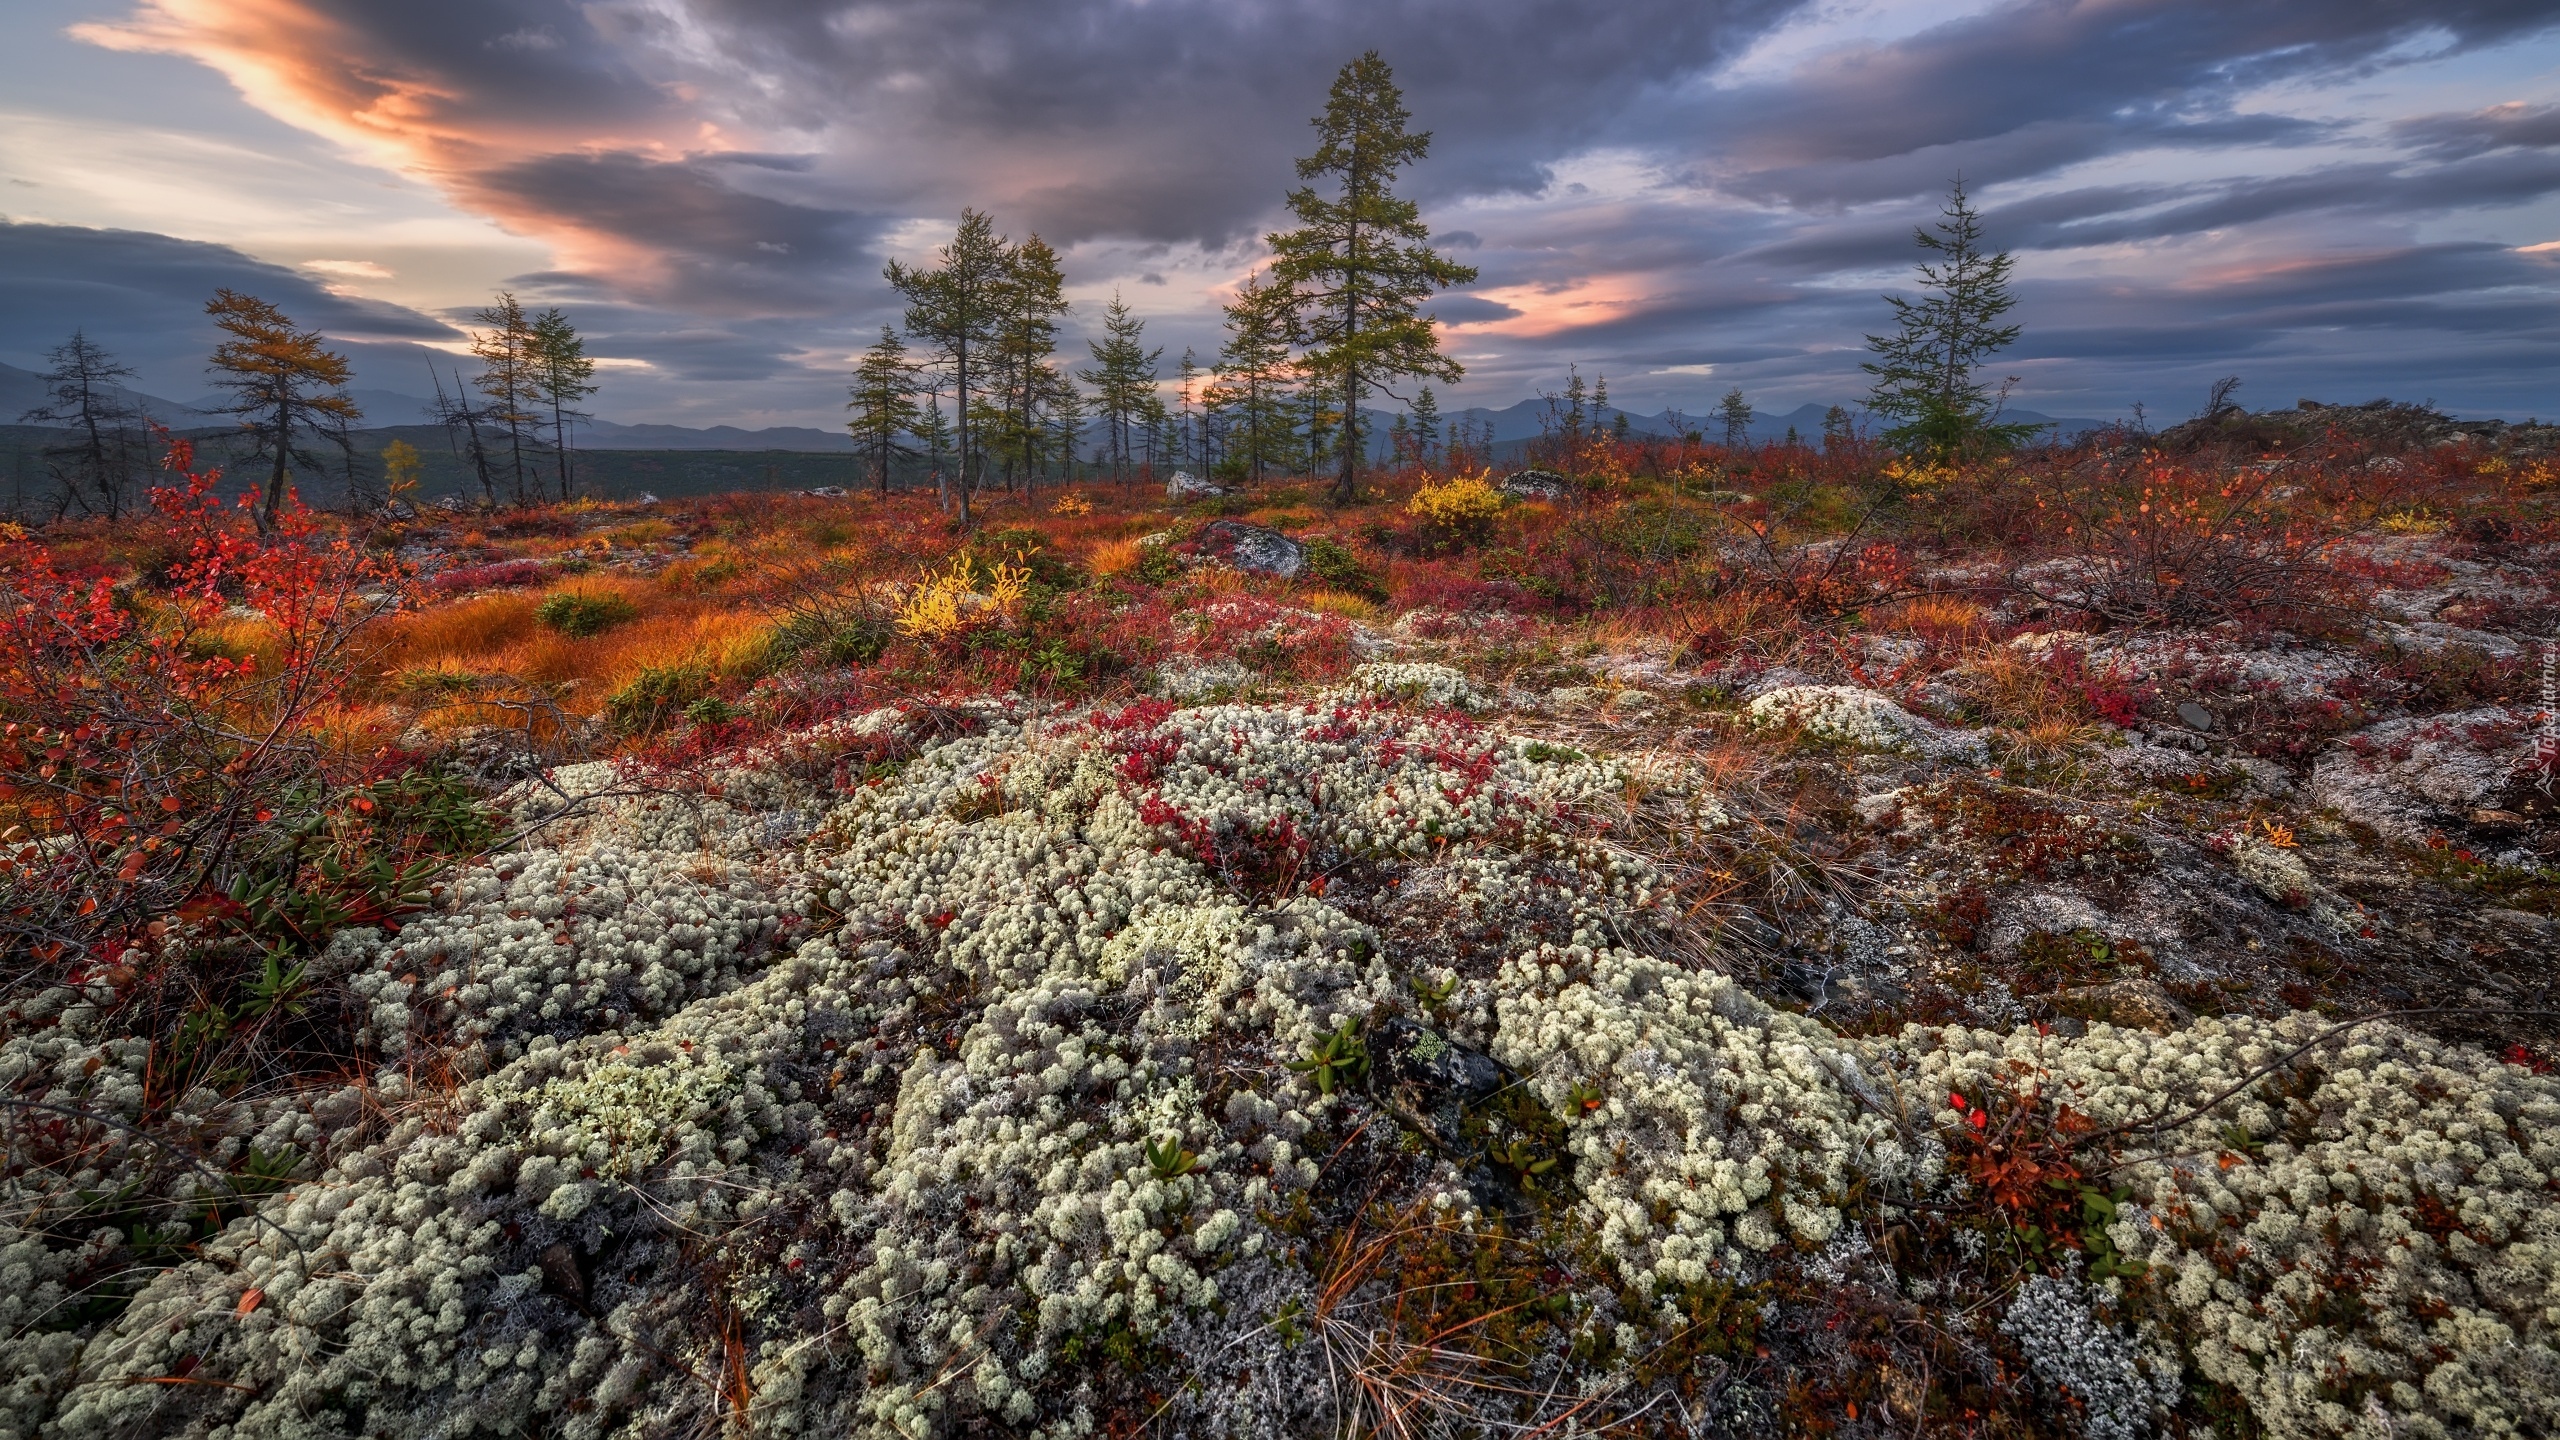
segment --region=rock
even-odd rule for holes
[[[1504,478],[1497,487],[1505,494],[1518,498],[1554,501],[1562,498],[1573,489],[1573,482],[1562,474],[1542,469],[1533,468],[1517,472]]]
[[[2103,984],[2056,991],[2053,998],[2075,1010],[2117,1025],[2166,1033],[2186,1023],[2190,1015],[2153,977],[2138,974]]]
[[[1409,1124],[1448,1151],[1464,1147],[1464,1110],[1492,1096],[1503,1084],[1502,1068],[1490,1057],[1453,1042],[1431,1028],[1401,1017],[1383,1023],[1369,1042],[1381,1093]]]
[[[2516,809],[2502,802],[2532,758],[2532,715],[2524,710],[2491,707],[2436,716],[2386,721],[2351,736],[2317,761],[2308,789],[2312,800],[2397,839],[2421,842],[2440,828],[2468,820],[2474,810]]]
[[[1980,764],[1988,759],[1988,747],[1980,736],[1940,727],[1913,714],[1881,693],[1848,685],[1798,685],[1769,690],[1751,701],[1745,714],[1752,724],[1763,726],[1797,725],[1809,736],[1859,748],[1902,752],[1928,758]]]
[[[1278,530],[1237,520],[1216,520],[1203,527],[1181,548],[1198,559],[1219,561],[1241,571],[1292,580],[1304,572],[1307,564],[1304,546]]]
[[[645,491],[630,503],[636,508],[644,508],[657,506],[662,502],[654,493]]]
[[[848,492],[841,486],[828,485],[806,489],[798,493],[805,496],[817,498],[844,498]]]
[[[1166,492],[1168,498],[1177,501],[1220,497],[1229,493],[1226,488],[1195,476],[1186,471],[1176,471],[1167,483]]]
[[[2183,701],[2176,708],[2176,713],[2181,722],[2198,731],[2211,731],[2215,724],[2213,714],[2195,701]]]
[[[2296,850],[2275,845],[2255,837],[2245,837],[2234,845],[2232,853],[2238,873],[2260,894],[2288,908],[2307,909],[2318,921],[2334,930],[2352,930],[2356,923],[2348,918],[2349,904],[2317,880]]]

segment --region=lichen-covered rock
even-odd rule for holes
[[[1840,685],[1792,685],[1762,692],[1751,701],[1745,713],[1754,724],[1771,727],[1791,725],[1816,738],[1858,748],[1901,752],[1939,760],[1980,763],[1989,758],[1986,744],[1979,736],[1938,726],[1908,711],[1885,695],[1861,687]]]
[[[1553,471],[1533,468],[1512,473],[1500,482],[1498,488],[1505,494],[1518,498],[1554,501],[1568,494],[1572,488],[1572,480]]]
[[[2493,808],[2509,787],[2519,785],[2532,758],[2534,724],[2531,712],[2510,707],[2487,707],[2437,716],[2386,721],[2352,735],[2318,761],[2308,789],[2311,799],[2395,839],[2422,841],[2436,830],[2461,823],[2474,808]]]
[[[1273,528],[1224,518],[1203,526],[1181,545],[1182,553],[1200,560],[1218,562],[1244,572],[1292,580],[1306,571],[1306,549],[1297,540]]]

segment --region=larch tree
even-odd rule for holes
[[[272,531],[286,498],[292,465],[298,460],[317,469],[319,461],[301,445],[305,436],[325,438],[361,417],[361,409],[345,390],[351,372],[344,355],[326,349],[318,332],[299,329],[276,305],[223,287],[207,304],[207,313],[225,336],[210,357],[216,385],[231,394],[221,411],[236,415],[255,443],[257,458],[272,462],[255,518],[262,533]]]
[[[1998,419],[2014,375],[1995,389],[1980,371],[1992,356],[2016,342],[2022,328],[1999,321],[2016,303],[2008,283],[2014,262],[2007,252],[1985,253],[1981,220],[1958,177],[1935,228],[1915,228],[1915,241],[1927,256],[1916,265],[1923,296],[1917,300],[1887,295],[1898,325],[1893,335],[1867,335],[1868,348],[1878,357],[1860,367],[1875,378],[1868,409],[1895,422],[1883,437],[1898,448],[1945,456],[2007,449],[2035,434],[2041,426]]]
[[[1315,124],[1319,143],[1313,154],[1296,162],[1301,181],[1329,180],[1331,195],[1304,184],[1286,197],[1299,228],[1271,235],[1275,276],[1296,295],[1305,369],[1314,385],[1331,390],[1343,430],[1334,498],[1341,504],[1356,498],[1361,459],[1360,406],[1369,392],[1405,375],[1455,383],[1464,367],[1441,351],[1435,324],[1419,307],[1433,292],[1474,281],[1477,272],[1433,251],[1417,205],[1392,191],[1399,171],[1426,156],[1431,135],[1407,131],[1409,116],[1386,62],[1373,50],[1343,67]]]
[[[473,334],[472,351],[484,367],[473,383],[488,403],[484,416],[503,435],[516,505],[526,505],[534,498],[527,455],[528,436],[538,450],[540,413],[539,360],[532,321],[513,293],[502,291],[493,305],[474,312],[473,322],[483,328]]]
[[[560,309],[554,307],[545,311],[531,326],[534,393],[550,413],[560,500],[570,500],[574,485],[571,425],[591,417],[576,407],[588,396],[596,393],[599,387],[592,383],[597,361],[587,355],[584,341]]]
[[[994,229],[987,215],[965,208],[952,241],[940,251],[941,265],[928,269],[891,262],[884,271],[889,284],[908,302],[903,324],[909,335],[927,345],[952,385],[957,419],[954,448],[958,467],[954,485],[962,525],[972,524],[971,497],[976,478],[978,399],[986,353],[1005,323],[1007,294],[1015,272],[1011,246]]]
[[[1211,397],[1227,413],[1231,460],[1239,471],[1258,484],[1271,471],[1287,467],[1295,449],[1295,421],[1291,348],[1294,337],[1294,299],[1287,287],[1257,273],[1247,278],[1225,309],[1226,334],[1214,372]]]
[[[1103,337],[1087,343],[1095,365],[1079,372],[1079,378],[1092,388],[1091,405],[1104,430],[1105,456],[1116,478],[1125,479],[1137,450],[1134,442],[1146,420],[1146,403],[1153,397],[1162,347],[1150,350],[1143,346],[1144,320],[1133,313],[1117,292],[1103,314]]]
[[[47,353],[47,366],[40,376],[46,399],[20,416],[20,423],[62,427],[74,433],[71,442],[44,447],[42,456],[60,484],[63,509],[71,505],[113,519],[121,516],[136,476],[148,466],[148,442],[142,427],[145,419],[119,384],[137,373],[76,329],[73,336]]]
[[[905,345],[892,327],[883,325],[879,340],[865,351],[857,367],[847,408],[854,413],[848,423],[858,451],[870,462],[877,494],[888,496],[891,465],[896,456],[915,453],[898,438],[916,432],[924,417],[916,402],[917,376]]]

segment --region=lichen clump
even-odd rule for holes
[[[894,773],[828,791],[742,759],[711,795],[629,799],[448,884],[431,916],[332,948],[330,966],[383,1068],[336,1093],[195,1102],[202,1133],[299,1159],[292,1179],[108,1315],[59,1311],[69,1276],[113,1266],[133,1234],[62,1235],[130,1158],[63,1175],[0,1230],[0,1432],[24,1435],[658,1435],[728,1419],[752,1433],[915,1437],[995,1425],[1050,1438],[1094,1431],[1092,1366],[1141,1353],[1197,1373],[1268,1348],[1325,1253],[1293,1227],[1334,1155],[1380,1118],[1348,1091],[1363,1030],[1428,1021],[1426,1057],[1491,1056],[1530,1126],[1506,1142],[1523,1181],[1503,1194],[1462,1159],[1424,1159],[1416,1199],[1465,1224],[1565,1227],[1589,1237],[1616,1283],[1565,1308],[1556,1393],[1597,1395],[1623,1381],[1566,1362],[1688,1333],[1679,1297],[1826,1243],[1878,1205],[1948,1204],[1965,1194],[1944,1095],[2005,1087],[2114,1126],[2187,1108],[2304,1037],[2304,1024],[2207,1023],[2170,1037],[2092,1026],[2084,1037],[1920,1029],[1864,1040],[1771,1008],[1723,977],[1648,951],[1666,889],[1649,863],[1595,837],[1631,778],[1619,765],[1373,700],[1130,709],[1041,724],[982,712],[973,735],[918,746]],[[2090,1319],[2064,1289],[2027,1291],[2008,1313],[2029,1354],[2143,1369],[2080,1394],[2119,1434],[2137,1433],[2178,1363],[2235,1392],[2273,1435],[2528,1434],[2557,1423],[2560,1251],[2549,1179],[2560,1162],[2560,1092],[2526,1071],[2380,1027],[2351,1048],[2146,1135],[2113,1243],[2151,1269]],[[17,1014],[0,1075],[28,1094],[129,1115],[146,1055],[64,991]],[[1349,897],[1403,889],[1503,937],[1492,952],[1400,953]],[[1449,705],[1464,681],[1420,666],[1366,668],[1354,689]],[[1520,1149],[1554,1137],[1556,1168]]]

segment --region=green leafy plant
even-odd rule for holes
[[[1337,1086],[1357,1080],[1367,1072],[1368,1058],[1364,1042],[1350,1021],[1346,1021],[1322,1039],[1303,1060],[1289,1062],[1288,1069],[1311,1076],[1322,1094],[1331,1094]]]
[[[582,638],[599,634],[637,617],[638,609],[630,600],[612,593],[568,590],[549,595],[537,608],[536,617],[541,623],[564,634]]]
[[[1490,1161],[1511,1173],[1524,1190],[1535,1193],[1538,1179],[1556,1168],[1558,1161],[1554,1156],[1540,1156],[1525,1139],[1516,1137],[1487,1147],[1486,1155]]]
[[[1182,1147],[1179,1135],[1173,1135],[1159,1141],[1148,1141],[1144,1147],[1144,1153],[1156,1177],[1162,1180],[1171,1180],[1190,1173],[1199,1167],[1200,1157],[1195,1153]]]

